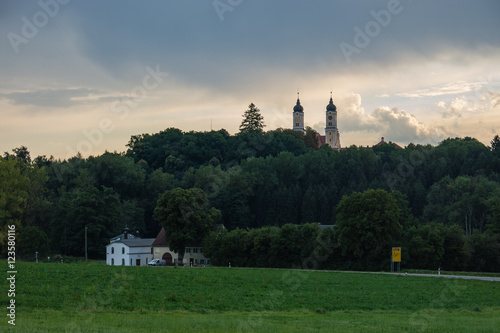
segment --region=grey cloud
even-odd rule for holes
[[[494,107],[500,107],[500,92],[496,92],[488,91],[488,95],[491,102],[491,106]]]
[[[446,84],[441,86],[424,89],[417,90],[410,92],[396,94],[398,95],[396,96],[417,98],[420,97],[431,97],[452,94],[456,94],[465,93],[477,90],[481,88],[482,86],[488,82],[471,82],[459,81]]]
[[[107,96],[85,99],[86,97],[90,97],[93,95],[100,95],[104,93],[102,91],[84,88],[80,88],[76,89],[47,89],[30,91],[6,93],[0,94],[0,97],[6,99],[15,105],[31,105],[43,107],[51,107],[56,108],[69,107],[77,105],[98,102],[104,102],[111,98],[116,99],[116,98]]]

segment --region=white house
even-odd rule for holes
[[[155,239],[153,238],[142,239],[137,237],[132,238],[128,238],[125,233],[125,237],[118,236],[112,239],[110,243],[106,247],[106,265],[141,266],[146,266],[151,259],[152,261],[153,255],[152,244]]]

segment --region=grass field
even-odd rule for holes
[[[440,332],[498,332],[500,325],[500,283],[496,282],[422,277],[314,271],[226,268],[110,267],[101,263],[79,264],[38,264],[17,262],[16,299],[16,327],[8,325],[6,315],[0,324],[0,331],[31,332],[294,332],[399,332],[403,331]],[[8,304],[7,292],[1,292],[2,304]],[[2,290],[9,290],[6,279],[1,279]]]

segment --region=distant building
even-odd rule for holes
[[[337,125],[337,108],[333,103],[333,99],[331,95],[329,103],[326,107],[325,122],[325,136],[318,135],[317,137],[320,145],[327,144],[334,149],[341,149],[340,140],[340,134]],[[298,96],[296,104],[293,109],[293,131],[304,131],[304,109],[300,103],[300,100]]]
[[[172,250],[170,248],[167,241],[164,228],[162,228],[154,240],[152,244],[152,249],[153,259],[161,259],[166,261],[167,265],[172,264],[183,264],[191,266],[204,265],[210,265],[210,260],[204,256],[202,247],[200,243],[196,243],[190,244],[186,246],[184,255],[183,262],[179,262],[178,253],[176,253]]]
[[[381,141],[373,146],[374,147],[380,146],[384,144],[388,144],[393,145],[394,148],[398,149],[402,149],[402,147],[395,143],[391,142],[386,142],[384,137],[381,137]]]
[[[125,233],[123,238],[116,239],[121,236],[114,237],[106,247],[106,264],[108,265],[121,266],[119,265],[128,266],[146,266],[153,256],[152,251],[152,244],[154,240],[153,238],[143,239],[135,236],[131,238]]]
[[[316,132],[316,137],[320,146],[327,144],[334,150],[341,150],[340,139],[340,135],[337,124],[337,108],[333,103],[333,99],[331,95],[329,103],[326,107],[325,135],[324,136]],[[293,109],[293,131],[304,131],[305,128],[304,123],[304,109],[300,102],[299,96],[297,96],[297,102]],[[402,149],[402,147],[395,143],[385,141],[384,137],[381,137],[381,141],[374,145],[373,148],[385,144],[393,145],[394,148],[398,149]],[[365,147],[357,147],[361,149]],[[368,145],[366,148],[370,148]]]
[[[293,109],[293,130],[296,131],[304,131],[304,115],[303,108],[300,104],[300,100],[298,95],[296,104]]]

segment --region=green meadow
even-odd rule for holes
[[[17,262],[16,283],[16,326],[8,325],[5,306],[0,331],[25,332],[358,332],[496,332],[500,326],[500,282],[378,274],[273,269],[227,268],[212,267],[202,268],[136,267],[105,266],[102,262],[66,264]],[[0,299],[4,305],[9,303],[7,280],[2,278]]]

